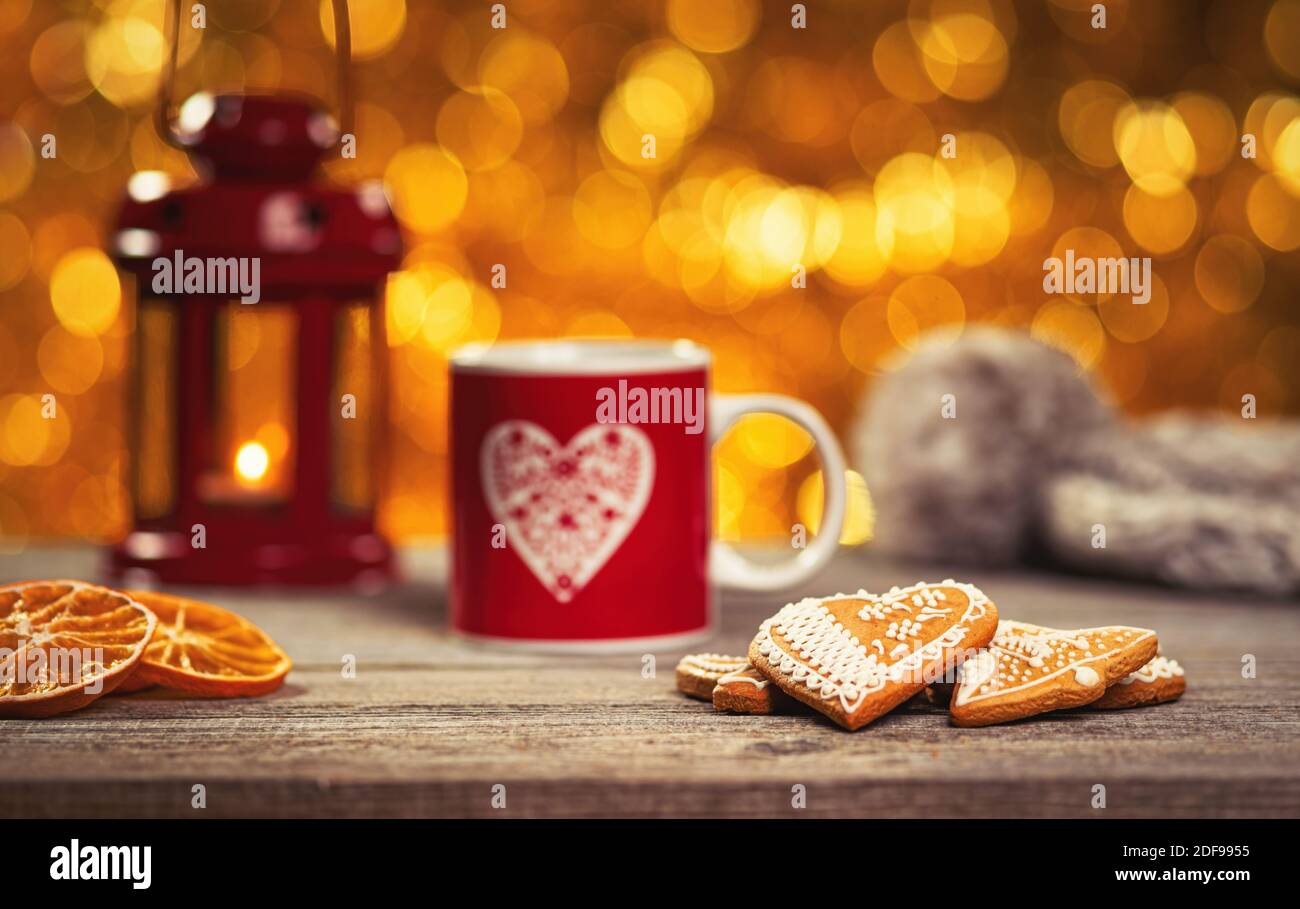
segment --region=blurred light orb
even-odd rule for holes
[[[1017,162],[1001,141],[984,132],[963,132],[955,135],[957,153],[955,158],[940,158],[939,162],[949,174],[953,185],[953,212],[954,234],[951,258],[956,264],[969,267],[988,263],[1001,252],[1010,235],[1011,221],[1007,205],[1014,192],[1017,181]]]
[[[626,172],[603,170],[590,175],[580,184],[573,198],[574,223],[589,243],[608,249],[626,248],[640,242],[644,237],[653,217],[651,196],[639,177]]]
[[[1239,137],[1235,119],[1229,107],[1219,98],[1200,92],[1182,92],[1173,99],[1172,107],[1182,120],[1193,138],[1196,152],[1196,162],[1194,171],[1197,176],[1207,176],[1220,172],[1239,151]]]
[[[72,395],[79,395],[89,390],[99,380],[104,367],[104,347],[97,338],[75,335],[58,325],[53,325],[45,332],[37,348],[37,362],[42,378],[56,391]]]
[[[163,20],[161,4],[147,0],[113,0],[85,43],[84,70],[95,90],[118,107],[129,107],[154,100],[161,75],[166,45],[160,25]],[[178,56],[182,62],[187,61],[197,49],[201,38],[200,29],[183,29]]]
[[[793,196],[802,210],[804,223],[808,225],[799,262],[810,269],[822,267],[838,248],[843,238],[843,221],[838,201],[829,193],[815,186],[799,185],[786,192]]]
[[[391,347],[406,344],[419,336],[424,325],[434,290],[444,283],[461,280],[460,275],[444,263],[424,262],[403,269],[389,275],[386,287],[386,302],[388,342]]]
[[[1300,80],[1300,0],[1276,0],[1270,9],[1264,24],[1264,44],[1274,65],[1291,79]]]
[[[129,197],[136,202],[145,203],[155,201],[161,198],[169,192],[172,186],[171,181],[167,174],[161,171],[151,170],[149,171],[138,171],[130,176],[127,182],[127,192]]]
[[[395,216],[406,226],[419,233],[433,233],[450,225],[462,211],[467,197],[468,185],[464,168],[455,156],[440,146],[424,143],[416,143],[405,147],[393,157],[385,171],[385,180],[390,191]]]
[[[1265,279],[1265,265],[1254,245],[1235,235],[1220,234],[1206,240],[1196,257],[1194,270],[1195,284],[1203,300],[1222,314],[1239,312],[1249,307],[1257,298],[1263,287]]]
[[[897,342],[907,350],[915,350],[923,336],[953,339],[962,332],[966,319],[966,308],[960,293],[950,281],[937,275],[923,274],[910,277],[901,282],[890,295],[887,308],[887,319],[890,331]]]
[[[1152,272],[1151,277],[1150,299],[1144,304],[1134,303],[1131,295],[1121,294],[1112,295],[1098,304],[1097,313],[1107,332],[1117,340],[1130,344],[1142,342],[1154,336],[1166,323],[1170,308],[1170,299],[1168,289],[1159,275]]]
[[[1101,259],[1124,258],[1125,254],[1120,245],[1109,233],[1099,228],[1084,226],[1067,229],[1059,236],[1052,248],[1052,256],[1064,262],[1067,258],[1067,253],[1072,252],[1076,263],[1082,259]],[[1065,298],[1080,303],[1091,303],[1106,299],[1112,294],[1067,294]]]
[[[636,48],[628,55],[632,60],[626,77],[606,100],[600,116],[601,136],[609,150],[624,164],[643,169],[658,169],[673,161],[686,143],[706,125],[713,113],[714,93],[712,79],[706,67],[689,51],[677,45],[658,42]],[[653,156],[647,156],[647,136],[654,146]]]
[[[880,231],[874,195],[869,184],[857,183],[837,187],[834,195],[840,222],[840,240],[824,263],[825,272],[841,284],[853,287],[865,287],[879,279],[888,266],[894,243],[892,230]]]
[[[873,45],[872,56],[873,69],[882,86],[893,96],[917,104],[927,103],[937,99],[941,92],[927,72],[907,19],[895,23],[882,30]]]
[[[1247,217],[1252,230],[1263,243],[1278,251],[1288,252],[1300,246],[1300,198],[1289,192],[1283,179],[1273,174],[1264,174],[1257,179],[1248,193],[1246,205]]]
[[[242,370],[250,364],[262,345],[262,330],[263,320],[259,311],[242,308],[236,308],[231,311],[227,324],[226,363],[227,370],[231,372]],[[268,336],[268,343],[273,343],[272,339]]]
[[[29,68],[34,83],[47,98],[59,104],[72,104],[82,100],[94,90],[85,68],[86,47],[91,31],[86,21],[74,19],[57,23],[41,33],[33,44],[29,59]]]
[[[809,230],[803,209],[779,182],[765,175],[756,174],[739,183],[732,189],[723,244],[724,260],[729,275],[748,286],[756,288],[772,288],[788,282],[793,267],[799,264]]]
[[[268,471],[270,464],[269,453],[264,445],[256,441],[249,441],[242,444],[237,451],[234,462],[235,470],[240,479],[253,484],[258,483],[264,479]]]
[[[569,90],[568,68],[558,49],[547,38],[524,31],[520,26],[513,24],[490,41],[479,60],[479,80],[482,85],[502,91],[514,102],[526,124],[535,125],[549,121],[567,101]]]
[[[61,257],[54,269],[50,283],[50,297],[54,311],[59,321],[69,332],[84,337],[96,337],[108,331],[118,316],[121,300],[121,290],[118,275],[112,263],[100,249],[82,247],[71,251]]]
[[[1172,108],[1160,102],[1132,102],[1120,109],[1114,120],[1114,144],[1121,162],[1135,184],[1147,193],[1163,196],[1175,194],[1180,191],[1196,169],[1196,146],[1191,134],[1181,116]]]
[[[761,16],[758,0],[710,0],[704,3],[697,0],[668,0],[666,14],[668,27],[681,42],[695,51],[718,54],[734,50],[746,44],[756,31]]]
[[[1000,89],[1005,81],[1009,67],[1008,43],[990,18],[972,13],[959,13],[935,15],[923,28],[918,45],[925,72],[936,87],[945,94],[963,101],[976,101],[988,98]]]
[[[864,478],[856,470],[845,470],[847,501],[846,513],[839,541],[841,545],[852,546],[860,545],[872,538],[874,528],[875,512]],[[824,484],[822,470],[811,473],[800,485],[796,495],[796,512],[801,522],[814,534],[819,533],[824,507]]]
[[[1057,348],[1070,355],[1084,369],[1090,369],[1102,354],[1106,346],[1105,333],[1099,320],[1091,307],[1063,300],[1053,300],[1043,304],[1036,313],[1030,327],[1031,337]]]
[[[1059,102],[1057,114],[1058,126],[1062,137],[1075,156],[1085,163],[1097,167],[1110,167],[1119,162],[1113,131],[1117,114],[1132,102],[1127,92],[1117,84],[1108,81],[1089,79],[1077,83],[1064,92]]]
[[[988,187],[981,185],[960,184],[955,187],[953,207],[953,242],[950,257],[955,264],[966,267],[978,266],[991,261],[1001,253],[1010,236],[1011,220],[1004,200]]]
[[[0,460],[9,465],[21,467],[34,465],[41,462],[54,436],[56,421],[45,419],[42,414],[42,406],[39,396],[11,393],[0,398]],[[55,412],[61,414],[64,409],[59,407]]]
[[[874,189],[878,212],[877,241],[882,248],[892,243],[891,264],[896,270],[906,273],[917,273],[930,271],[942,264],[952,253],[956,230],[952,211],[955,195],[951,176],[933,157],[918,153],[905,153],[890,160],[877,174]]]
[[[438,113],[435,129],[439,143],[454,154],[467,170],[474,171],[496,168],[511,158],[523,137],[523,121],[518,109],[508,96],[491,86],[455,92],[445,100]]]
[[[263,445],[272,461],[280,461],[289,453],[290,439],[288,431],[282,423],[275,421],[262,423],[255,435],[255,440]]]
[[[32,271],[40,278],[47,281],[51,278],[56,266],[65,253],[78,247],[100,247],[102,243],[99,227],[86,216],[76,211],[69,210],[48,216],[39,222],[32,233]]]
[[[1256,155],[1253,163],[1265,172],[1274,168],[1274,151],[1282,134],[1300,115],[1300,98],[1288,93],[1272,91],[1259,95],[1249,106],[1242,124],[1243,131],[1256,137]]]
[[[19,125],[11,122],[0,122],[0,202],[7,201],[21,195],[28,187],[34,175],[36,158],[34,150],[26,133]]]
[[[1274,172],[1292,194],[1300,198],[1300,116],[1290,122],[1280,135],[1272,150]]]
[[[856,369],[863,373],[870,374],[878,370],[882,362],[895,348],[895,343],[888,320],[888,299],[881,295],[873,295],[859,301],[845,315],[840,324],[840,348],[846,360]]]
[[[964,185],[986,189],[995,198],[1002,202],[1009,201],[1017,183],[1017,162],[1003,142],[988,133],[972,131],[954,133],[956,156],[952,158],[938,158],[940,163],[949,173],[955,185]]]
[[[6,35],[16,31],[23,26],[30,14],[33,0],[8,0],[0,4],[0,35]]]
[[[473,300],[470,284],[459,276],[451,276],[434,284],[430,291],[427,306],[418,339],[433,350],[445,353],[458,346],[473,321]]]
[[[407,23],[407,12],[405,0],[365,0],[362,3],[349,3],[349,21],[351,29],[352,60],[364,60],[380,56],[390,50],[401,37]],[[336,47],[333,7],[331,0],[319,0],[319,19],[322,35],[331,49]]]
[[[356,147],[357,157],[327,156],[321,165],[330,176],[344,183],[359,183],[363,181],[381,179],[389,162],[407,144],[407,137],[401,121],[388,109],[377,104],[363,101],[356,104],[354,134],[365,138]]]
[[[58,108],[48,127],[49,132],[59,138],[58,158],[69,167],[81,173],[95,173],[115,162],[126,147],[130,134],[129,120],[124,113],[109,105],[97,104],[79,104]]]
[[[786,468],[798,461],[811,451],[814,440],[804,429],[784,417],[773,414],[760,413],[743,416],[733,429],[741,451],[747,460],[756,465],[767,468]]]
[[[1159,255],[1172,253],[1182,248],[1191,237],[1197,225],[1198,213],[1196,199],[1184,186],[1169,195],[1156,195],[1145,191],[1138,184],[1132,184],[1126,192],[1123,204],[1123,218],[1128,232],[1139,245],[1150,252]]]
[[[1017,162],[1017,177],[1016,186],[1008,205],[1011,233],[1016,236],[1023,236],[1034,233],[1046,225],[1053,209],[1055,198],[1053,182],[1047,170],[1035,160],[1021,158]]]
[[[31,264],[32,255],[31,238],[22,220],[8,212],[0,211],[0,290],[7,290],[18,284],[27,274]]]

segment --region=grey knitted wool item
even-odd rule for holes
[[[988,564],[1012,563],[1023,554],[1038,513],[1040,486],[1080,438],[1110,430],[1112,415],[1080,377],[1075,363],[1065,354],[1011,333],[974,326],[953,343],[923,342],[905,366],[878,378],[851,441],[877,512],[875,538],[879,547],[898,554]],[[944,395],[954,395],[955,419],[944,418]]]
[[[975,326],[954,342],[925,342],[908,361],[876,382],[850,440],[877,510],[876,546],[898,555],[982,564],[1007,564],[1022,558],[1031,547],[1045,550],[1058,562],[1098,573],[1148,578],[1185,586],[1246,589],[1275,594],[1300,591],[1300,425],[1288,423],[1243,427],[1241,421],[1173,414],[1134,424],[1122,420],[1101,400],[1068,356],[1015,332]],[[955,408],[954,418],[944,418],[944,395]]]

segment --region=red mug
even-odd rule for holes
[[[708,637],[715,629],[713,584],[753,591],[785,589],[806,581],[828,562],[836,550],[845,512],[844,456],[831,429],[811,406],[783,395],[708,395],[710,353],[689,341],[562,341],[509,342],[461,349],[451,357],[452,629],[466,637],[539,649],[608,651],[684,645]],[[778,564],[755,564],[726,544],[712,541],[711,446],[742,414],[777,413],[810,432],[819,450],[826,492],[821,531],[808,545]]]

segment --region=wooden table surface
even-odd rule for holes
[[[1300,604],[1037,573],[892,564],[865,552],[844,553],[806,593],[828,593],[955,577],[981,585],[1005,615],[1057,627],[1128,622],[1158,629],[1164,650],[1187,668],[1189,691],[1179,703],[1126,711],[1058,713],[1011,725],[968,730],[951,727],[943,710],[914,702],[856,733],[846,733],[815,713],[760,718],[723,715],[674,691],[673,670],[681,651],[655,653],[656,675],[643,677],[643,654],[595,658],[519,655],[464,644],[446,634],[439,550],[404,552],[413,580],[381,597],[216,590],[187,591],[238,610],[269,631],[295,659],[295,669],[279,693],[256,700],[194,700],[159,691],[102,698],[82,711],[45,720],[0,722],[0,816],[788,816],[1296,816],[1300,802]],[[97,561],[92,549],[36,549],[0,559],[0,580],[95,576]],[[759,621],[780,607],[784,596],[723,595],[721,631],[706,649],[742,654]],[[192,808],[194,785],[206,788],[206,809]],[[1257,677],[1243,679],[1242,660],[1255,656]],[[345,656],[356,657],[356,678],[342,677]],[[806,808],[791,807],[796,785],[805,787]],[[1105,785],[1105,809],[1093,808],[1095,786]],[[492,807],[497,785],[505,785],[505,808]]]

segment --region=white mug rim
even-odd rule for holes
[[[454,372],[517,375],[631,375],[689,371],[709,367],[712,358],[708,349],[688,339],[601,339],[563,338],[516,340],[485,344],[470,344],[453,351],[448,360]]]

